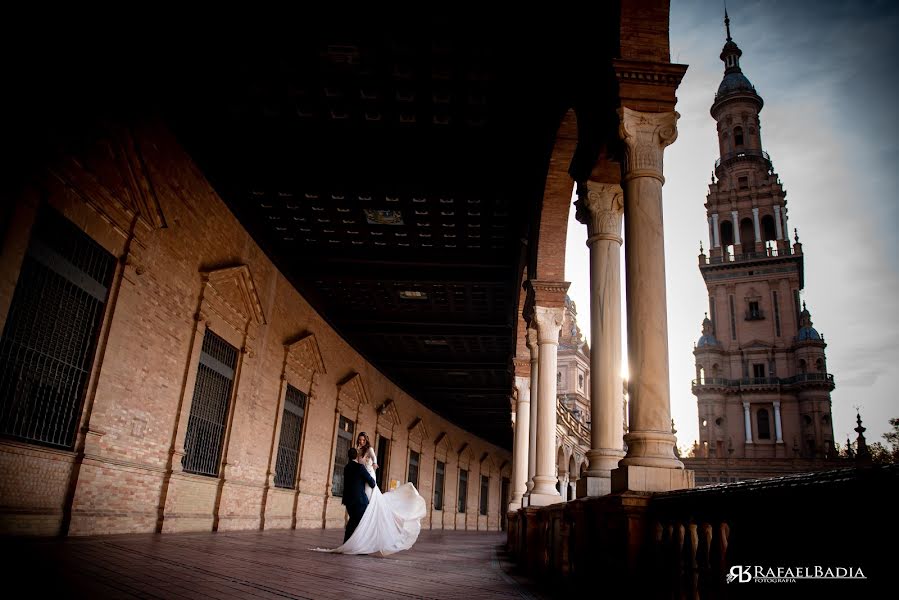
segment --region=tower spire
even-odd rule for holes
[[[728,15],[726,5],[726,1],[724,4],[725,12],[725,16],[724,21],[726,28],[727,38],[726,36],[726,41],[732,41],[730,30],[730,20]]]

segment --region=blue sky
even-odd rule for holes
[[[841,443],[853,432],[856,405],[862,411],[869,441],[880,440],[890,417],[899,417],[899,239],[899,164],[899,111],[894,106],[899,95],[899,3],[892,1],[817,2],[793,0],[729,1],[732,36],[742,50],[741,68],[766,102],[761,114],[762,140],[787,191],[790,228],[797,227],[805,255],[805,289],[803,293],[815,325],[827,340],[828,371],[834,374],[837,386],[833,394],[834,434]],[[665,225],[672,413],[678,429],[678,444],[685,449],[699,436],[695,400],[689,389],[695,372],[691,348],[698,338],[708,296],[696,263],[700,240],[709,248],[704,203],[717,150],[715,124],[708,111],[724,70],[718,56],[725,41],[721,0],[671,0],[671,61],[690,65],[678,92],[679,138],[665,154]],[[566,270],[582,331],[589,335],[588,277],[585,227],[571,216]]]

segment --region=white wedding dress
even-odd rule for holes
[[[407,483],[392,491],[383,494],[377,487],[371,488],[366,485],[366,493],[369,497],[369,504],[359,524],[351,537],[342,545],[331,550],[315,549],[321,551],[349,554],[374,554],[388,555],[410,548],[418,538],[421,528],[420,520],[426,516],[426,504],[412,483]],[[359,461],[374,479],[376,459],[373,449],[369,449]]]

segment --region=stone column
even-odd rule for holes
[[[785,240],[789,241],[789,231],[788,218],[786,208],[783,208],[782,212],[784,235]]]
[[[514,511],[521,508],[523,495],[527,492],[526,482],[528,474],[528,463],[530,424],[530,377],[516,376],[515,381],[518,392],[518,399],[516,409],[516,424],[514,432],[513,465],[514,467],[511,496],[509,507],[509,511]]]
[[[781,206],[773,206],[775,226],[776,239],[781,241],[785,237],[782,229],[781,210]]]
[[[537,412],[536,457],[536,472],[534,478],[534,486],[530,494],[529,506],[543,506],[563,501],[555,486],[557,481],[555,460],[557,385],[557,356],[559,335],[563,319],[564,308],[560,307],[554,308],[535,306],[533,319],[537,327],[537,339],[539,346],[539,388]]]
[[[712,222],[713,234],[712,247],[716,248],[720,247],[719,230],[719,216],[717,212],[712,215]]]
[[[759,216],[759,210],[756,206],[756,208],[752,208],[753,220],[756,243],[762,242],[762,238],[760,229]]]
[[[745,439],[748,444],[753,443],[751,423],[750,405],[749,401],[743,401],[744,419]]]
[[[623,191],[618,184],[586,182],[587,191],[578,201],[577,219],[587,225],[590,260],[590,305],[592,346],[590,357],[591,379],[591,448],[587,454],[589,465],[586,475],[578,480],[578,497],[604,495],[611,492],[611,473],[623,456],[623,430],[620,418],[622,412],[620,270],[621,229],[623,212]]]
[[[780,401],[773,401],[774,409],[775,428],[776,438],[776,443],[783,443],[782,434],[781,414],[780,405]]]
[[[620,108],[620,133],[625,142],[626,156],[624,178],[625,241],[629,369],[630,432],[624,437],[628,447],[627,454],[612,473],[612,491],[662,491],[693,487],[693,473],[685,470],[674,454],[676,439],[671,430],[668,360],[666,290],[662,209],[663,149],[675,140],[677,113],[646,113]]]
[[[523,506],[528,505],[528,498],[534,485],[533,479],[536,472],[536,450],[537,428],[537,408],[539,404],[539,347],[537,341],[537,330],[533,328],[528,328],[526,342],[530,352],[530,388],[533,392],[529,416],[529,433],[528,442],[526,492],[522,501]]]
[[[737,211],[731,211],[734,239],[734,246],[743,244],[740,237],[740,230],[739,215]]]

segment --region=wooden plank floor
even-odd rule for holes
[[[499,549],[505,540],[505,533],[423,531],[416,545],[410,550],[387,557],[335,555],[310,551],[314,547],[333,547],[342,543],[342,530],[289,530],[283,531],[110,536],[56,540],[38,539],[7,539],[0,542],[7,582],[16,581],[14,597],[117,598],[154,598],[199,600],[209,598],[263,598],[358,599],[455,598],[469,600],[499,600],[542,597],[528,582],[509,574],[513,572]]]

